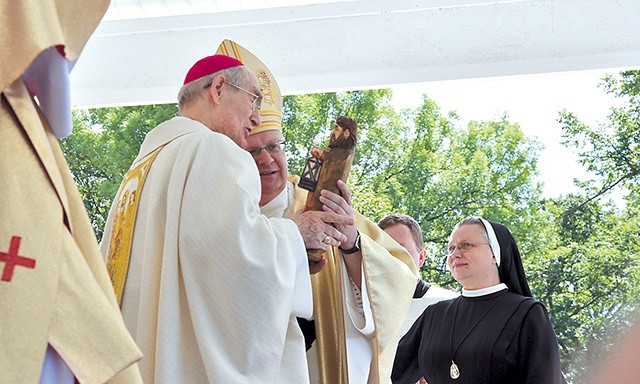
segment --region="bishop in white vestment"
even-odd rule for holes
[[[296,316],[309,318],[312,314],[311,288],[304,241],[292,220],[265,217],[259,210],[260,180],[250,155],[241,148],[251,127],[259,125],[258,105],[262,95],[255,76],[238,61],[225,56],[215,55],[201,60],[188,72],[180,97],[182,115],[159,125],[148,134],[130,171],[135,176],[126,178],[110,213],[102,245],[116,284],[119,271],[118,253],[111,248],[130,248],[128,270],[120,297],[125,322],[144,354],[140,367],[145,383],[308,383],[303,336],[296,322]],[[189,84],[194,92],[192,99],[184,95]],[[135,206],[135,216],[126,212]],[[130,238],[127,233],[132,220],[133,224]]]

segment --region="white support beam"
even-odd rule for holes
[[[100,106],[173,102],[189,66],[198,59],[214,52],[222,39],[229,38],[250,49],[269,66],[285,94],[382,87],[400,83],[631,66],[640,66],[640,0],[535,0],[503,1],[444,0],[438,1],[358,0],[350,2],[143,19],[103,21],[87,45],[71,76],[73,103],[78,106]]]

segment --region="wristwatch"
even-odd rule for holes
[[[339,248],[343,254],[352,254],[357,252],[360,251],[360,234],[358,231],[357,235],[356,240],[353,247],[349,249],[345,249]]]

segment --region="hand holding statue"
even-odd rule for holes
[[[322,190],[321,193],[320,200],[323,204],[323,210],[326,212],[331,212],[350,218],[350,221],[338,222],[334,223],[335,228],[345,235],[346,239],[339,246],[345,249],[353,248],[357,240],[358,231],[355,226],[354,215],[354,211],[351,205],[351,199],[350,192],[344,181],[338,179],[337,186],[341,194],[337,194],[327,190]]]
[[[353,225],[353,218],[348,216],[330,212],[312,211],[306,211],[294,214],[291,218],[297,225],[305,243],[305,246],[309,249],[319,249],[326,250],[333,246],[340,246],[343,242],[347,240],[347,237],[335,227],[331,224],[340,225]]]
[[[325,243],[326,247],[322,247],[323,251],[327,249],[331,246],[337,246],[346,249],[353,248],[357,242],[358,232],[355,226],[354,211],[351,205],[350,191],[342,180],[338,180],[337,185],[342,195],[326,190],[321,190],[320,200],[323,204],[322,208],[324,212],[337,215],[343,219],[333,221],[333,224],[327,224],[340,234],[341,242],[336,244],[337,237]],[[328,261],[322,256],[319,261],[310,260],[310,273],[314,274],[322,270]],[[320,211],[307,211],[302,214],[320,214]],[[314,248],[307,247],[309,250]]]
[[[306,211],[294,214],[291,218],[297,226],[302,236],[307,249],[319,249],[323,252],[333,246],[339,246],[349,239],[347,237],[334,226],[342,227],[354,225],[354,221],[352,216],[345,215],[328,211]],[[325,258],[310,262],[310,272],[313,274],[319,272],[323,268],[326,263]]]
[[[309,191],[304,211],[325,211],[325,202],[331,204],[329,211],[337,209],[339,213],[346,213],[352,217],[353,212],[350,206],[350,195],[347,189],[347,201],[343,197],[341,201],[333,197],[345,192],[341,189],[346,187],[346,182],[354,156],[356,141],[357,124],[354,120],[340,115],[335,123],[328,148],[323,150],[318,147],[313,147],[311,151],[312,157],[307,161],[299,186]],[[324,249],[318,248],[307,248],[310,262],[319,262],[323,256]],[[345,233],[349,238],[349,243],[344,245],[354,245],[355,239],[352,235],[357,236],[355,229],[343,228],[349,233]],[[343,183],[342,188],[337,185],[340,179]],[[321,201],[324,192],[324,198],[329,200]],[[326,194],[325,190],[334,194]]]

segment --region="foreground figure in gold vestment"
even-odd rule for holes
[[[97,383],[111,382],[134,383],[141,382],[135,363],[142,355],[124,326],[88,217],[57,140],[71,132],[68,73],[108,6],[108,1],[28,0],[0,0],[0,9],[0,190],[0,382],[5,383]]]

